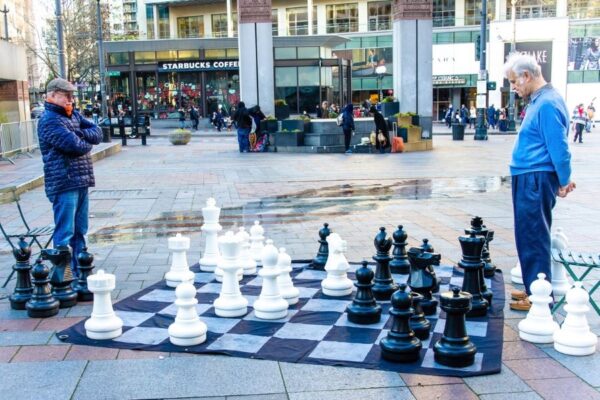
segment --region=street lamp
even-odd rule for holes
[[[508,124],[507,131],[516,131],[515,118],[515,92],[509,87],[509,97],[508,120]],[[512,35],[511,49],[511,53],[516,52],[516,4],[519,0],[511,0],[511,16],[513,32]]]
[[[103,44],[102,21],[100,7],[100,0],[97,0],[97,39],[98,43],[99,63],[100,94],[101,96],[101,107],[102,117],[107,117],[107,104],[105,82],[106,84]]]
[[[383,101],[383,92],[382,83],[384,76],[384,75],[387,71],[387,69],[385,65],[381,65],[376,67],[375,71],[378,76],[379,85],[379,96],[380,102]]]

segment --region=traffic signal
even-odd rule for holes
[[[496,86],[496,81],[488,81],[487,84],[487,91],[496,90],[497,84]]]

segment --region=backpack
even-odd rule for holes
[[[341,113],[337,116],[336,121],[337,126],[341,126],[343,123],[343,113]]]

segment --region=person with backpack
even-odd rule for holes
[[[353,113],[353,104],[349,103],[342,111],[341,116],[341,126],[343,130],[344,135],[345,153],[350,155],[352,152],[350,149],[350,144],[352,133],[355,129]],[[340,122],[338,119],[338,125]]]
[[[190,111],[190,118],[192,122],[192,125],[194,130],[198,130],[199,118],[199,113],[197,108],[193,105],[192,104]]]
[[[246,107],[244,101],[239,101],[237,109],[232,119],[236,122],[238,139],[239,151],[241,153],[245,152],[249,152],[249,136],[252,125],[252,119],[247,108]]]

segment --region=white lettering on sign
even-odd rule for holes
[[[533,56],[539,64],[545,64],[548,62],[547,51],[548,50],[535,50],[531,51],[520,51],[521,54],[525,54]]]
[[[239,60],[216,60],[214,61],[200,61],[178,62],[163,62],[159,63],[159,69],[164,70],[207,70],[230,69],[235,69],[239,68]]]

